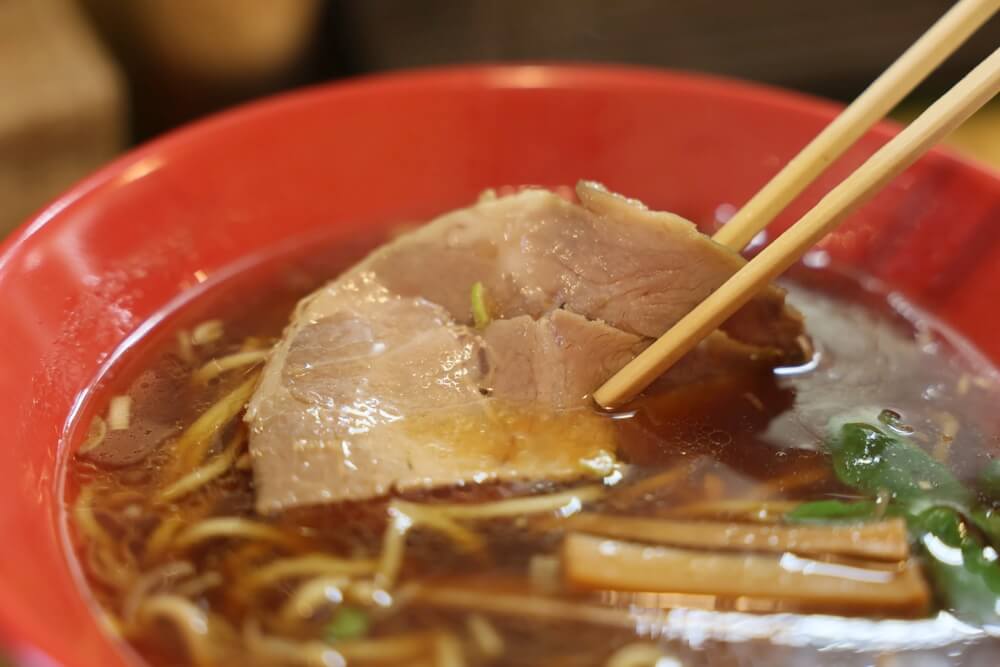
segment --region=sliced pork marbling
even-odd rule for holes
[[[395,296],[363,274],[328,285],[303,301],[266,369],[248,410],[259,510],[266,512],[300,505],[380,496],[392,492],[476,482],[540,478],[558,480],[580,477],[583,462],[615,447],[608,420],[579,410],[571,414],[488,398],[498,368],[485,338],[464,325],[457,325],[441,307],[419,298]],[[522,397],[510,373],[521,374],[513,364],[499,385]],[[583,320],[584,327],[602,328]]]
[[[563,310],[556,310],[537,319],[524,315],[493,321],[482,333],[496,370],[492,386],[494,397],[526,403],[538,403],[558,410],[582,406],[589,393],[635,357],[647,344],[646,338],[616,329],[602,322],[588,320],[583,316]]]
[[[450,213],[414,232],[401,237],[376,251],[358,267],[373,272],[390,291],[406,295],[419,295],[443,306],[460,322],[469,322],[469,285],[482,281],[502,319],[524,314],[537,317],[560,306],[622,330],[648,337],[658,337],[744,265],[745,259],[701,234],[692,223],[670,213],[651,211],[640,203],[609,192],[596,184],[582,183],[576,188],[582,204],[573,204],[545,190],[529,190]],[[801,318],[785,306],[783,290],[772,287],[749,303],[722,328],[734,338],[759,345],[792,345],[801,331]]]
[[[568,480],[586,473],[589,461],[615,448],[611,422],[587,409],[587,395],[722,283],[744,263],[739,256],[712,242],[680,217],[651,211],[590,184],[577,188],[582,204],[573,204],[543,190],[526,191],[451,213],[386,245],[339,278],[303,300],[269,362],[248,411],[259,510],[269,512],[305,504],[370,498],[400,491],[497,480]],[[782,291],[771,288],[750,303],[726,325],[727,334],[745,342],[790,350],[801,331],[801,319],[784,305]],[[482,281],[495,319],[481,331],[471,327],[470,287]]]

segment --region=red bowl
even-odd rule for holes
[[[0,424],[7,433],[0,451],[0,533],[11,541],[0,552],[0,634],[14,650],[66,665],[121,665],[129,660],[100,630],[68,558],[59,494],[60,464],[67,449],[73,415],[114,351],[134,340],[154,314],[198,282],[251,255],[322,230],[346,238],[364,228],[422,218],[468,202],[483,188],[506,184],[562,184],[584,177],[707,224],[722,206],[742,203],[837,112],[836,106],[780,91],[729,81],[644,70],[599,67],[521,66],[464,68],[383,76],[299,92],[226,113],[133,151],[54,201],[0,247]],[[942,151],[925,156],[824,243],[836,259],[859,265],[961,331],[995,361],[999,361],[1000,289],[1000,178]],[[894,132],[886,125],[870,133],[775,224],[785,225]]]

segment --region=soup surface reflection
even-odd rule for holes
[[[93,396],[67,474],[67,515],[74,547],[106,627],[154,665],[484,665],[509,666],[824,665],[993,665],[1000,660],[990,629],[1000,592],[992,505],[1000,499],[1000,478],[992,463],[998,447],[996,373],[963,344],[901,300],[833,268],[795,270],[789,286],[791,302],[804,313],[813,348],[807,364],[780,368],[723,345],[657,383],[628,408],[614,413],[580,412],[554,421],[508,406],[510,426],[524,438],[614,437],[617,455],[581,461],[579,482],[492,483],[295,509],[269,516],[256,513],[252,466],[242,412],[265,359],[298,300],[356,259],[349,250],[316,253],[262,262],[257,269],[215,285],[177,311],[137,349],[127,351]]]

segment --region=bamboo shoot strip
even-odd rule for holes
[[[700,594],[736,598],[745,596],[778,598],[796,606],[818,609],[829,608],[902,613],[909,615],[925,613],[929,600],[929,591],[916,566],[908,562],[894,568],[837,564],[801,558],[793,555],[729,554],[651,546],[572,533],[563,544],[563,571],[568,585],[578,589]]]
[[[490,588],[445,585],[432,582],[417,584],[407,591],[409,600],[430,606],[449,609],[472,610],[492,615],[560,622],[575,622],[614,627],[630,630],[636,625],[633,615],[624,609],[605,607],[573,600],[528,593],[496,591]]]
[[[829,554],[875,560],[897,562],[909,557],[908,539],[905,522],[899,518],[873,523],[785,526],[707,521],[685,521],[604,515],[593,513],[584,513],[565,520],[569,529],[598,535],[647,543],[707,549],[719,549],[777,553],[792,552],[797,554],[821,556]]]
[[[674,507],[663,514],[673,517],[716,517],[766,523],[778,521],[801,504],[801,501],[768,500],[761,500],[753,498],[727,498],[719,500],[698,501]]]

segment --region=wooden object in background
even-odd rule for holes
[[[1000,9],[1000,0],[960,0],[875,80],[870,86],[741,208],[731,220],[713,236],[713,240],[739,252],[836,159],[877,122],[882,119],[931,72],[947,58]]]
[[[310,52],[323,4],[317,0],[77,0],[89,12],[129,77],[135,115],[135,129],[140,140],[218,109],[306,82],[302,70]]]
[[[156,63],[162,69],[187,73],[197,79],[214,80],[223,85],[230,80],[243,81],[274,77],[293,66],[308,45],[321,6],[319,0],[150,0],[123,3],[119,0],[79,0],[95,17],[114,43],[127,51],[123,55]]]
[[[71,0],[7,0],[0,2],[0,237],[6,234],[41,205],[115,155],[125,145],[126,115],[124,88],[121,77],[76,6]]]

